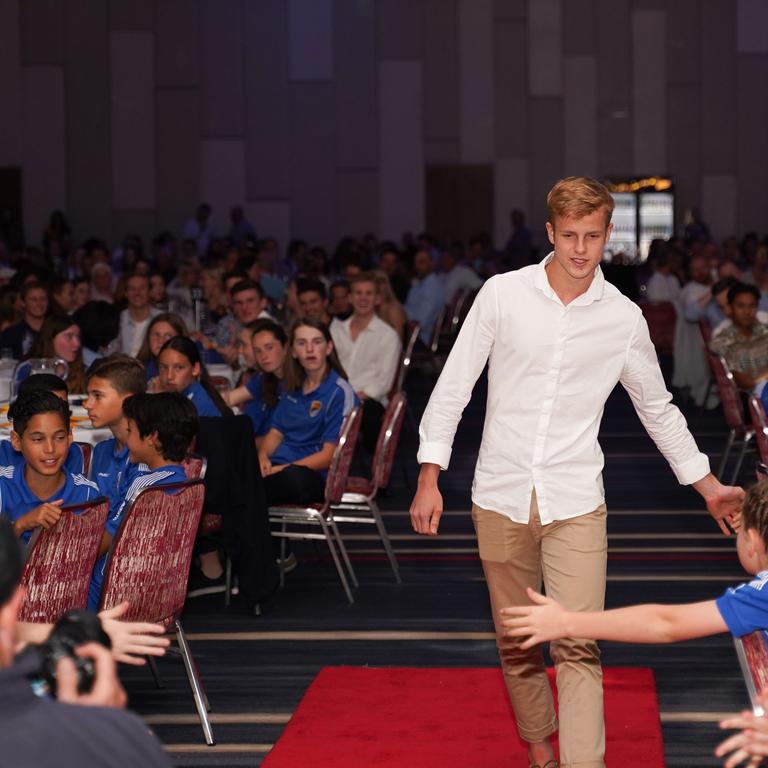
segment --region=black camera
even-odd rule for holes
[[[51,695],[56,696],[57,690],[56,668],[59,660],[63,658],[70,658],[75,665],[78,680],[77,691],[81,694],[87,693],[92,689],[95,679],[95,665],[93,659],[76,655],[74,650],[87,643],[95,642],[111,650],[111,642],[109,637],[104,631],[97,614],[81,610],[70,610],[61,617],[52,630],[48,638],[40,647],[43,660],[41,670],[41,676],[46,683]]]

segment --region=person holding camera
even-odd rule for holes
[[[18,612],[25,593],[20,581],[23,566],[20,545],[8,520],[0,518],[0,691],[0,752],[4,765],[12,765],[16,768],[63,768],[86,765],[90,768],[131,768],[140,764],[143,768],[170,768],[170,763],[157,739],[137,716],[123,710],[128,699],[117,677],[115,661],[107,647],[93,641],[74,649],[77,665],[69,658],[61,658],[55,664],[54,671],[57,699],[38,694],[35,681],[42,677],[43,657],[39,649],[31,648],[18,655]],[[85,666],[89,667],[93,680],[92,686],[84,691],[81,670]]]

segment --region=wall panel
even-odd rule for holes
[[[290,74],[291,80],[330,80],[333,76],[333,32],[332,28],[333,12],[332,0],[288,0],[289,48]]]
[[[245,171],[245,142],[240,139],[208,139],[202,141],[200,147],[200,168],[201,198],[212,206],[211,222],[216,233],[224,234],[229,229],[229,210],[234,205],[242,205],[246,198]]]
[[[18,119],[0,119],[0,166],[20,166],[22,161],[22,118],[23,90],[19,28],[19,7],[18,0],[0,0],[0,91],[3,95],[4,108],[7,114],[18,116]]]
[[[196,87],[199,83],[199,41],[200,37],[198,3],[186,0],[156,0],[155,29],[156,48],[155,52],[156,72],[156,80],[158,87]]]
[[[565,56],[564,61],[564,135],[565,139],[563,175],[587,175],[594,176],[598,174],[597,119],[597,74],[595,56]]]
[[[497,248],[504,248],[511,234],[511,227],[509,215],[512,209],[518,208],[526,212],[530,210],[528,167],[528,159],[522,158],[502,158],[496,161],[494,169],[494,196],[495,200],[494,223],[494,243]]]
[[[529,33],[529,88],[532,96],[560,96],[562,91],[562,0],[529,0],[529,13],[528,17]]]

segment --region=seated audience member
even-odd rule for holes
[[[356,404],[357,398],[336,355],[330,333],[325,325],[315,320],[303,319],[295,322],[289,337],[290,356],[287,361],[284,380],[285,392],[272,415],[271,427],[259,447],[259,458],[267,499],[270,504],[296,503],[305,504],[323,500],[325,478],[335,450],[344,418]]]
[[[754,389],[759,396],[768,375],[768,326],[757,321],[757,309],[759,298],[759,290],[753,285],[741,283],[730,288],[728,295],[728,308],[732,325],[719,333],[709,344],[712,351],[724,357],[738,385],[743,389]]]
[[[123,412],[123,403],[129,396],[145,393],[146,378],[144,369],[140,362],[128,356],[117,354],[99,361],[88,370],[86,409],[95,429],[108,428],[114,437],[98,443],[94,448],[91,463],[91,478],[97,485],[101,494],[109,499],[111,508],[116,509],[124,498],[128,487],[135,477],[144,470],[130,461],[127,439],[126,423]],[[106,529],[114,537],[115,530]]]
[[[445,293],[441,282],[433,270],[433,264],[431,255],[427,250],[421,249],[415,254],[414,261],[415,278],[405,304],[405,310],[408,318],[420,324],[419,340],[425,347],[429,345],[435,324],[446,303]]]
[[[167,288],[165,278],[160,272],[154,270],[149,272],[149,293],[151,305],[159,312],[166,310],[168,306]]]
[[[223,277],[223,271],[221,267],[217,265],[209,265],[203,268],[201,275],[201,286],[207,306],[208,316],[212,323],[218,323],[221,319],[227,315],[230,306],[228,293],[225,288]]]
[[[443,249],[441,253],[441,272],[438,277],[442,280],[446,303],[453,301],[459,291],[463,291],[467,293],[474,291],[480,288],[483,282],[473,269],[465,264],[459,263],[459,254],[456,246],[452,244],[451,248]]]
[[[210,380],[199,350],[194,341],[185,336],[177,336],[167,341],[163,346],[158,356],[159,380],[161,391],[181,393],[192,402],[199,416],[216,417],[231,414],[231,410],[224,401]]]
[[[129,462],[136,466],[143,466],[144,470],[133,477],[122,499],[118,499],[115,509],[111,507],[100,552],[100,556],[95,565],[89,590],[88,608],[95,611],[98,607],[108,551],[114,536],[120,526],[131,501],[144,489],[156,485],[166,485],[187,480],[184,468],[180,464],[188,454],[190,446],[197,435],[199,424],[197,414],[188,399],[176,393],[160,393],[156,395],[141,393],[124,398],[122,406],[125,419],[125,437]]]
[[[350,299],[350,285],[354,277],[350,276],[346,279],[338,280],[331,284],[329,291],[330,296],[328,309],[331,316],[336,319],[345,320],[352,314],[352,307]],[[358,275],[361,271],[358,266]]]
[[[127,307],[121,312],[120,321],[119,351],[131,356],[136,356],[143,342],[147,328],[152,318],[158,311],[151,305],[150,296],[150,284],[148,276],[140,274],[134,274],[127,277],[125,283],[125,293],[127,301]]]
[[[14,359],[19,360],[29,353],[36,339],[48,311],[49,300],[48,293],[44,286],[37,282],[25,282],[21,287],[19,294],[19,300],[21,305],[22,317],[21,321],[9,326],[0,335],[0,348],[10,348],[13,352]]]
[[[33,391],[42,391],[54,394],[66,403],[68,402],[68,392],[66,384],[63,380],[52,374],[33,374],[22,381],[18,388],[17,397],[22,397]],[[65,471],[74,474],[84,474],[84,456],[81,448],[77,443],[71,442],[63,465]],[[24,460],[23,455],[15,449],[10,440],[0,440],[0,466],[6,466],[10,465],[19,466],[23,464]]]
[[[75,393],[81,393],[85,391],[85,370],[83,362],[81,340],[79,327],[70,316],[52,315],[47,317],[43,323],[33,346],[28,355],[29,358],[56,358],[64,360],[67,364],[69,370],[66,383],[70,392]]]
[[[707,259],[700,256],[691,257],[689,266],[690,280],[683,287],[680,293],[674,340],[674,371],[672,385],[687,392],[697,406],[714,407],[718,401],[715,392],[711,390],[708,403],[704,402],[709,387],[710,371],[697,322],[708,319],[707,310],[708,305],[713,304],[711,292],[711,278]]]
[[[214,348],[228,364],[234,365],[237,361],[237,335],[243,326],[259,319],[269,319],[270,315],[267,311],[267,301],[260,285],[246,278],[236,280],[229,290],[233,312],[233,316],[224,316],[217,325],[217,340]],[[222,346],[225,333],[228,342]]]
[[[87,277],[82,276],[74,278],[73,282],[75,311],[91,301],[90,288],[90,283]]]
[[[95,672],[94,687],[87,693],[78,692],[78,674],[71,660],[61,658],[56,667],[57,689],[56,698],[37,695],[29,681],[40,672],[42,658],[35,648],[19,653],[20,642],[38,642],[45,639],[50,627],[18,623],[18,616],[25,590],[20,584],[23,564],[21,549],[8,522],[0,519],[0,684],[3,694],[0,704],[0,750],[4,764],[18,768],[49,768],[79,765],[95,768],[132,768],[139,765],[148,768],[169,768],[170,764],[161,745],[137,716],[119,710],[125,706],[127,697],[117,677],[114,646],[112,653],[101,645],[92,643],[79,647],[78,654],[93,659]],[[154,654],[156,649],[146,644],[145,635],[126,635],[141,652]],[[139,625],[156,631],[162,629],[153,625]],[[111,638],[107,623],[102,615],[102,622]]]
[[[337,355],[348,376],[349,381],[362,403],[363,417],[361,425],[363,444],[370,453],[374,452],[388,396],[399,364],[401,348],[401,342],[394,330],[376,315],[376,308],[379,301],[378,286],[372,273],[362,273],[352,279],[351,288],[352,315],[346,321],[334,320],[330,329]]]
[[[152,382],[157,378],[159,373],[157,358],[161,348],[168,340],[177,336],[188,336],[186,325],[181,317],[174,313],[161,313],[153,317],[146,330],[144,339],[136,357],[144,365],[147,381]],[[155,386],[150,386],[150,391],[154,391]]]
[[[257,447],[261,444],[263,436],[269,431],[271,416],[283,392],[284,367],[287,349],[287,338],[283,327],[271,320],[260,320],[253,324],[252,345],[253,360],[260,372],[252,377],[244,384],[227,393],[223,397],[230,407],[244,406],[243,410],[251,420]]]
[[[50,308],[53,313],[71,315],[76,308],[74,290],[74,286],[71,280],[65,278],[57,277],[53,282],[51,288],[51,293]]]
[[[661,250],[655,259],[653,272],[647,284],[646,291],[646,296],[649,302],[670,302],[676,305],[681,288],[678,278],[672,271],[672,265],[665,250]]]
[[[379,296],[379,303],[376,309],[377,315],[386,323],[391,326],[401,340],[404,339],[408,318],[402,305],[393,292],[389,279],[385,273],[381,271],[374,271],[373,274],[376,280]]]
[[[120,313],[114,305],[103,301],[90,301],[78,308],[72,316],[74,321],[80,329],[82,349],[83,364],[86,369],[97,359],[109,354],[116,345],[120,327]]]
[[[90,274],[91,279],[90,286],[90,294],[91,300],[113,303],[115,298],[114,293],[114,279],[113,272],[110,266],[103,262],[97,262],[92,266]]]
[[[71,441],[69,408],[67,403],[50,392],[33,390],[17,398],[11,405],[8,415],[12,423],[11,440],[14,449],[23,455],[23,462],[0,467],[0,513],[12,521],[15,534],[27,542],[36,527],[50,528],[59,520],[61,506],[84,502],[97,498],[99,494],[97,486],[82,475],[65,471],[64,466]]]
[[[719,279],[712,287],[712,293],[714,301],[724,319],[712,327],[712,337],[718,336],[724,330],[732,326],[730,307],[728,303],[728,293],[732,287],[740,284],[736,278],[730,277]],[[756,317],[758,322],[764,324],[768,324],[768,312],[760,309],[759,303]]]
[[[297,279],[296,287],[297,299],[300,316],[328,325],[332,319],[328,311],[328,301],[325,285],[318,279]]]
[[[378,269],[386,275],[390,284],[392,293],[399,303],[404,303],[406,301],[411,284],[410,278],[407,270],[396,247],[391,243],[385,243],[382,248],[378,261]]]

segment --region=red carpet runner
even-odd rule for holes
[[[340,667],[323,669],[309,688],[277,744],[263,763],[263,768],[491,768],[527,766],[526,750],[517,738],[501,673],[498,668],[453,669]],[[604,679],[607,738],[606,763],[609,768],[664,768],[664,757],[654,679],[649,668],[605,668]]]

